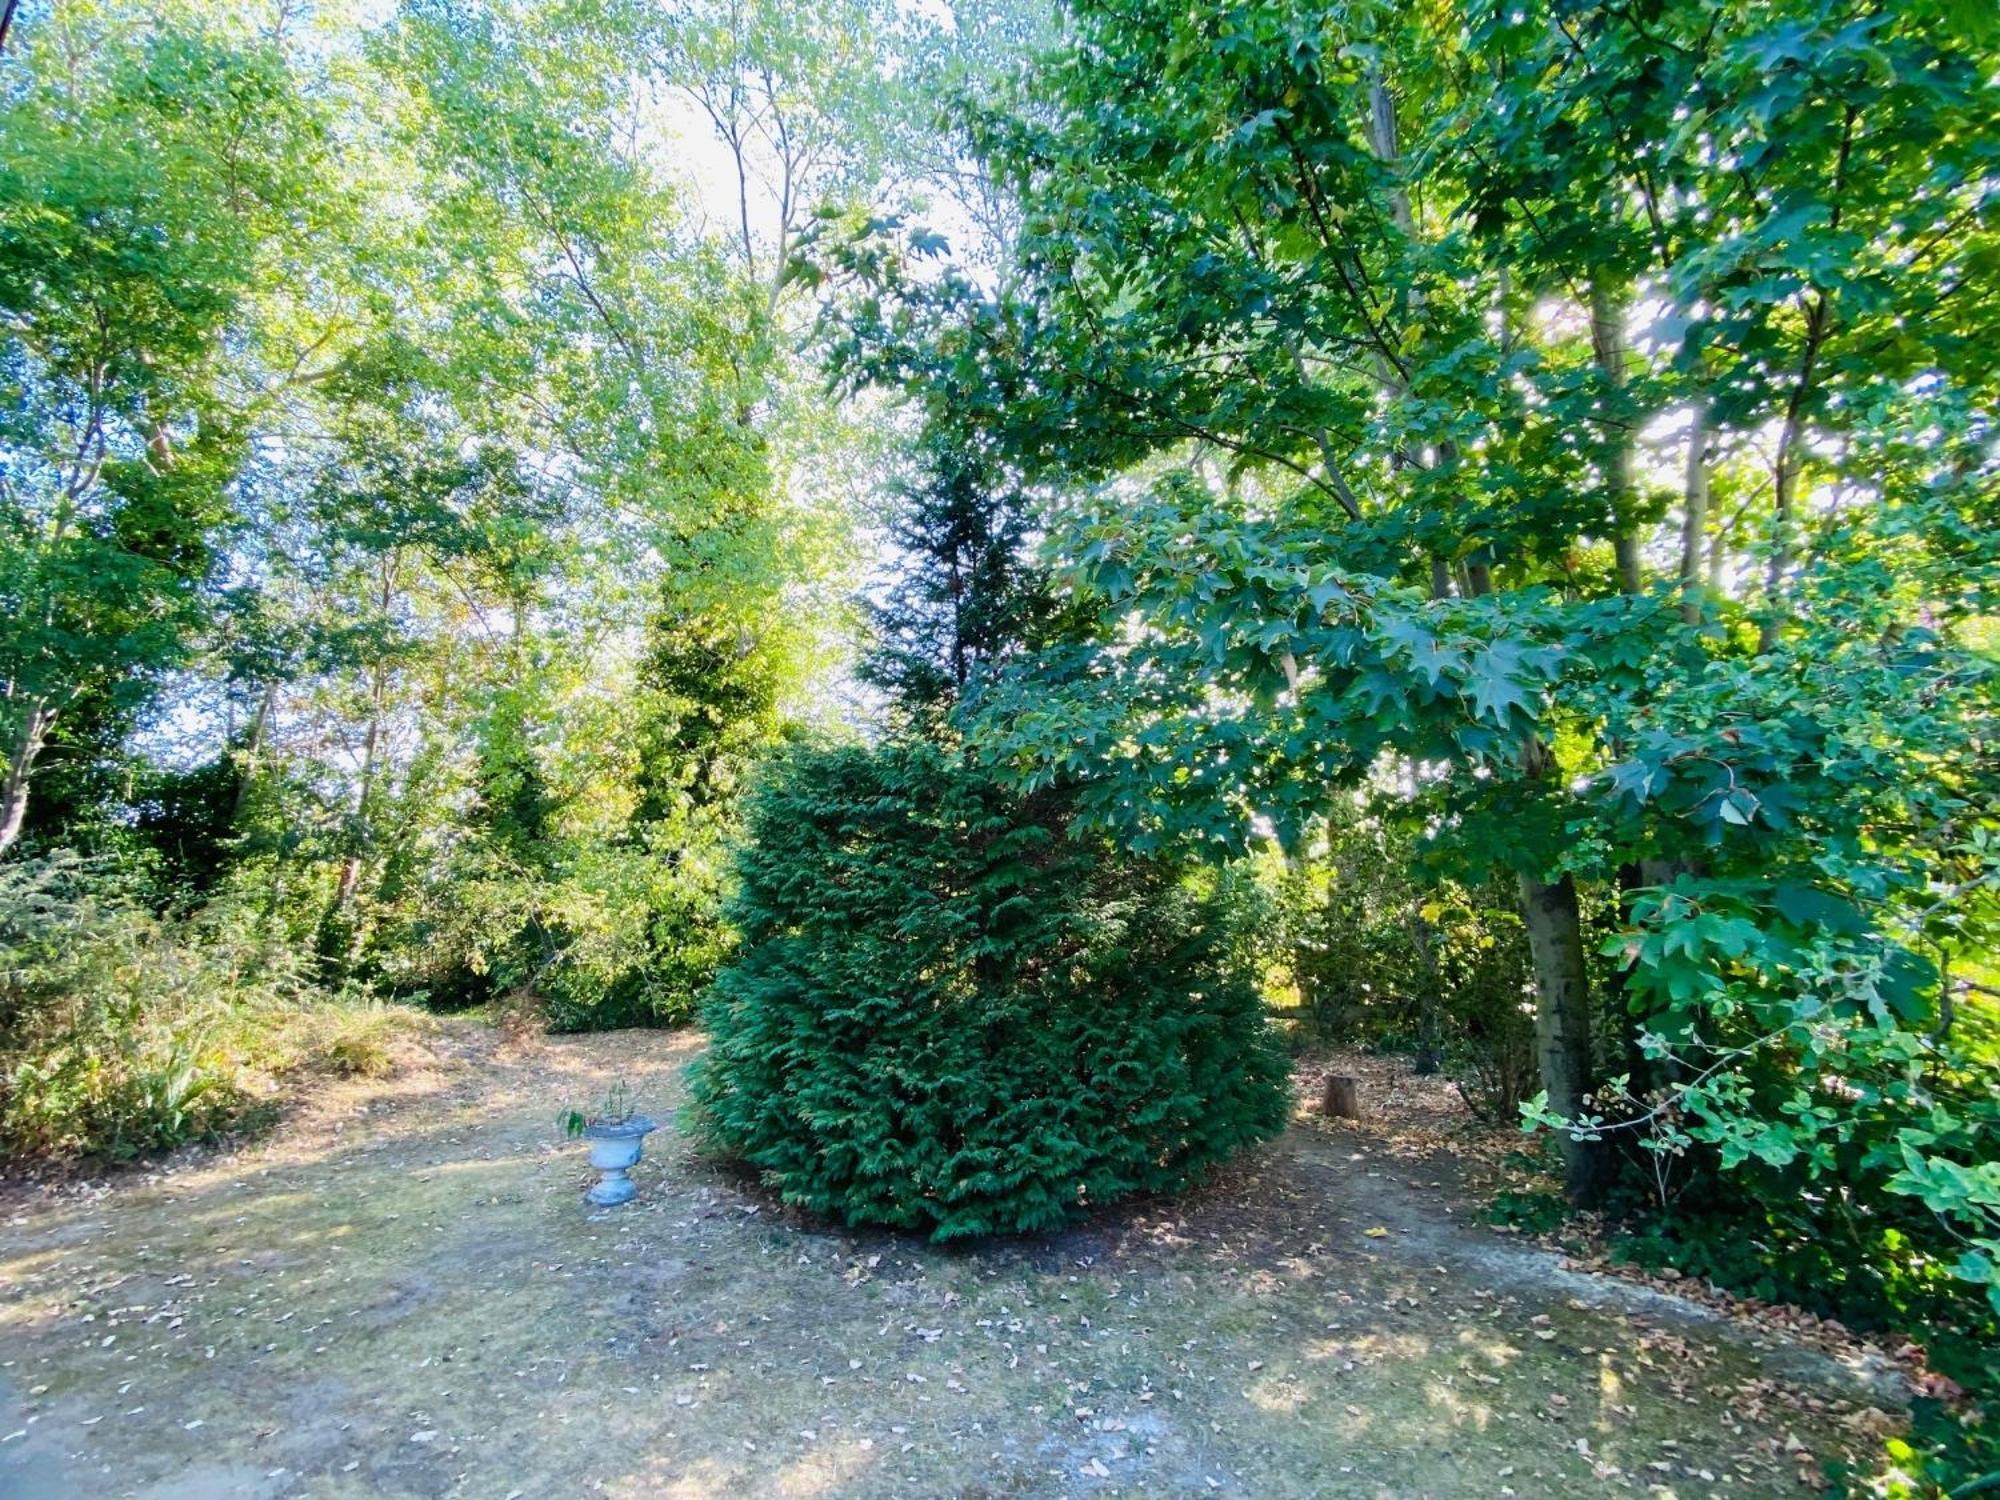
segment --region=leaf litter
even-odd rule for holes
[[[508,1039],[464,1018],[443,1026],[434,1067],[330,1090],[263,1144],[94,1184],[20,1189],[0,1204],[0,1487],[14,1500],[61,1494],[442,1495],[1434,1495],[1773,1494],[1820,1482],[1823,1461],[1868,1448],[1898,1423],[1897,1392],[1859,1367],[1835,1332],[1752,1320],[1480,1227],[1462,1182],[1498,1152],[1438,1095],[1340,1060],[1386,1101],[1355,1127],[1302,1117],[1285,1137],[1184,1198],[1104,1210],[1063,1234],[952,1248],[809,1221],[661,1131],[637,1172],[641,1198],[612,1214],[585,1210],[580,1155],[549,1130],[549,1099],[586,1093],[622,1073],[662,1119],[678,1104],[691,1035]]]

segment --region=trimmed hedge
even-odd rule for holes
[[[1157,864],[1135,864],[1099,840],[1072,839],[1050,808],[1026,804],[928,744],[795,749],[776,765],[752,798],[732,917],[743,942],[704,1005],[711,1048],[696,1066],[694,1124],[706,1143],[755,1167],[787,1201],[844,1221],[927,1230],[934,1238],[1046,1229],[1124,1194],[1175,1191],[1238,1150],[1281,1129],[1287,1113],[1286,1069],[1222,906]]]

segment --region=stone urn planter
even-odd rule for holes
[[[595,1119],[585,1124],[582,1134],[589,1143],[589,1163],[602,1177],[586,1194],[587,1201],[597,1206],[608,1207],[625,1203],[635,1195],[637,1189],[627,1174],[641,1159],[645,1137],[656,1128],[655,1122],[643,1115],[635,1115],[619,1121]]]
[[[641,1160],[644,1138],[656,1128],[654,1120],[631,1109],[629,1091],[622,1082],[611,1088],[601,1107],[589,1113],[572,1107],[558,1116],[558,1124],[567,1136],[588,1141],[590,1165],[602,1175],[586,1195],[587,1201],[603,1208],[627,1202],[637,1193],[628,1171]]]

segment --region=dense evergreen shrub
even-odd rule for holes
[[[1287,1115],[1286,1064],[1268,1029],[1225,908],[1161,866],[1111,858],[1104,845],[1070,838],[1054,809],[1009,796],[935,746],[895,744],[878,749],[796,749],[775,766],[753,798],[734,911],[743,947],[719,977],[704,1010],[713,1041],[694,1082],[698,1128],[708,1142],[754,1166],[789,1201],[848,1222],[926,1229],[936,1238],[1053,1228],[1081,1209],[1131,1193],[1177,1190],[1242,1147],[1276,1133]]]

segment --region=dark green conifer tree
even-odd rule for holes
[[[921,444],[910,476],[892,488],[888,533],[902,564],[892,589],[869,606],[878,641],[861,665],[860,678],[885,692],[901,725],[935,735],[983,674],[1018,653],[1049,645],[1073,625],[1045,575],[1027,556],[1031,527],[1030,499],[1002,466],[966,445],[933,437]]]
[[[1030,559],[1030,512],[1017,486],[963,444],[925,443],[912,481],[899,488],[893,535],[903,554],[897,587],[873,610],[881,638],[862,675],[890,695],[892,734],[873,748],[799,746],[773,766],[752,795],[730,912],[743,946],[717,977],[704,1011],[712,1042],[695,1081],[696,1117],[708,1143],[756,1167],[789,1201],[842,1220],[924,1230],[937,1238],[1046,1229],[1124,1194],[1178,1190],[1241,1148],[1278,1132],[1287,1116],[1286,1063],[1267,1025],[1240,926],[1217,888],[1164,861],[1137,859],[1075,826],[1065,787],[1023,796],[1002,786],[956,743],[985,672],[1014,654],[1063,641],[1081,621]]]

